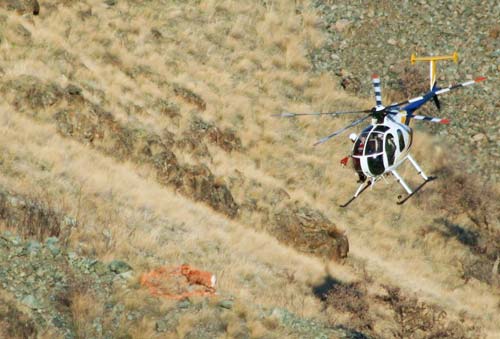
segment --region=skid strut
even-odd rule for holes
[[[397,202],[398,205],[400,205],[404,203],[414,195],[426,184],[431,181],[435,180],[438,177],[434,176],[430,176],[432,177],[428,177],[428,179],[422,183],[411,193],[403,199]]]
[[[411,163],[414,167],[417,170],[418,174],[422,176],[424,180],[428,180],[428,178],[420,167],[414,159],[408,154],[407,158],[409,159]]]
[[[404,198],[396,203],[400,205],[409,199],[416,193],[421,189],[422,189],[424,185],[437,178],[434,176],[428,177],[423,171],[415,160],[409,155],[407,157],[410,162],[416,170],[419,175],[424,179],[424,182],[419,185],[414,191],[409,186],[403,179],[394,169],[391,173],[396,177],[398,183],[400,183],[408,194],[405,198]]]
[[[390,172],[396,177],[398,183],[400,183],[407,192],[408,194],[412,194],[413,192],[409,186],[406,183],[400,175],[394,170]]]
[[[372,181],[370,180],[365,183],[363,183],[361,184],[352,198],[344,204],[340,205],[340,207],[346,207],[353,201],[364,191],[370,186],[372,185]]]

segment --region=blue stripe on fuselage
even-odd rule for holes
[[[404,111],[406,111],[411,114],[412,113],[416,110],[418,109],[424,104],[431,99],[432,99],[435,94],[435,92],[433,91],[437,90],[437,87],[436,86],[433,90],[425,94],[422,99],[419,100],[411,103],[404,107],[403,108]]]

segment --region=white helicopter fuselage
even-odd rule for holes
[[[413,136],[412,129],[408,126],[404,124],[405,116],[399,113],[394,115],[387,115],[384,119],[383,123],[370,125],[363,130],[356,139],[354,143],[351,156],[353,159],[354,169],[358,172],[362,172],[366,177],[373,178],[377,178],[396,169],[407,159],[412,142]]]

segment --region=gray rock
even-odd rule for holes
[[[95,272],[98,276],[102,276],[108,273],[109,272],[108,267],[101,262],[97,262],[94,266],[94,270]]]
[[[165,332],[167,331],[167,327],[168,325],[167,321],[163,320],[158,320],[155,325],[155,330],[158,332]]]
[[[227,309],[232,309],[234,305],[234,302],[230,300],[223,300],[218,303],[218,306]]]
[[[94,265],[96,265],[98,261],[95,259],[86,258],[82,260],[81,267],[89,271],[93,269]]]
[[[498,49],[493,52],[490,54],[494,57],[500,57],[500,49]]]
[[[125,272],[117,274],[116,277],[117,277],[123,280],[128,281],[133,278],[133,272],[129,270]]]
[[[69,216],[65,216],[64,219],[65,226],[66,225],[70,227],[76,227],[77,225],[77,220],[74,218]]]
[[[177,307],[183,309],[189,308],[192,304],[189,299],[186,299],[182,300],[177,303]]]
[[[54,237],[48,237],[45,242],[46,246],[52,254],[53,256],[57,256],[60,252],[60,250],[58,246],[56,245],[58,241],[58,238]]]
[[[53,256],[57,256],[60,252],[60,249],[57,247],[50,247],[49,249],[51,253]]]
[[[472,138],[473,141],[477,142],[481,141],[487,137],[482,133],[477,133],[479,134],[475,134]]]
[[[337,32],[343,32],[351,23],[350,21],[345,19],[340,19],[342,20],[339,20],[335,23],[334,28]]]
[[[71,84],[66,87],[66,92],[71,95],[81,95],[82,91],[83,90],[79,87]]]
[[[30,241],[29,241],[26,246],[26,249],[29,254],[35,254],[39,252],[41,247],[40,243],[38,241],[34,240]]]
[[[21,242],[22,242],[20,237],[16,235],[12,235],[10,232],[6,232],[5,234],[5,238],[9,240],[13,245],[17,246],[21,244]]]
[[[129,311],[127,315],[127,320],[132,321],[136,319],[137,319],[141,318],[142,314],[138,311]]]
[[[98,334],[102,334],[102,322],[100,317],[98,317],[93,321],[92,325],[95,330]]]
[[[113,260],[108,266],[109,270],[117,274],[123,273],[128,271],[132,270],[132,267],[125,262],[120,260]]]
[[[52,319],[52,324],[57,327],[60,328],[64,328],[66,324],[65,323],[64,319],[59,315],[55,315]]]
[[[41,302],[38,300],[32,295],[27,295],[20,301],[24,304],[32,309],[40,309],[44,308]]]
[[[48,245],[56,245],[54,244],[58,243],[59,239],[56,237],[49,237],[45,240],[45,244]]]

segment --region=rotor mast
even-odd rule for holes
[[[416,63],[414,62],[421,61],[426,61],[430,63],[430,90],[432,90],[436,80],[436,69],[437,71],[436,62],[438,61],[449,60],[453,60],[457,65],[458,61],[458,53],[454,51],[453,55],[445,56],[434,56],[418,57],[414,54],[411,55],[411,59],[410,60],[412,65]]]

